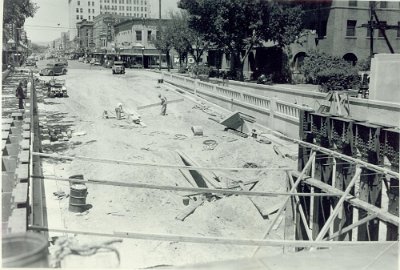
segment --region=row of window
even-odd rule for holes
[[[139,7],[133,7],[133,10],[132,7],[127,6],[126,8],[126,11],[145,11],[145,12],[147,11],[147,7],[141,7],[139,10]],[[118,6],[111,5],[111,9],[109,5],[103,5],[105,6],[100,5],[100,9],[111,10],[118,10]],[[122,11],[124,11],[125,9],[125,7],[123,6],[119,6],[119,10]]]
[[[143,32],[146,32],[141,30],[137,30],[135,31],[136,41],[142,41]],[[147,32],[147,41],[152,40],[154,39],[152,35],[153,31],[149,30]],[[132,33],[132,30],[127,31],[121,32],[122,35],[128,35]],[[159,39],[160,35],[159,31],[155,31],[156,33],[156,39]]]
[[[346,36],[350,37],[355,36],[356,36],[357,21],[355,20],[347,20]],[[366,25],[360,26],[367,28],[367,37],[371,37],[371,30],[369,26],[367,26],[371,23],[369,20],[368,25]],[[373,32],[378,32],[378,37],[383,37],[383,32],[378,29],[374,29],[375,31]],[[397,37],[400,37],[400,22],[398,22],[397,35]],[[386,26],[388,22],[384,21],[380,21],[381,25]]]
[[[80,8],[76,8],[76,13],[83,13],[83,8],[78,9]],[[95,13],[95,9],[88,9],[88,13],[93,13],[94,14]]]
[[[376,7],[383,8],[388,8],[387,4],[389,3],[386,1],[380,1],[379,3],[379,7],[377,4]],[[358,3],[356,3],[360,1],[355,0],[357,1],[349,1],[349,6],[352,7],[357,7]],[[399,6],[400,8],[400,4],[399,2]]]
[[[100,14],[112,14],[124,16],[136,17],[140,18],[139,17],[143,18],[143,17],[147,18],[147,14],[145,13],[146,14],[140,13],[131,13],[117,12],[101,11],[100,10]]]
[[[95,2],[93,1],[88,1],[88,6],[92,6],[90,5],[95,6]],[[77,5],[80,6],[81,2],[82,1],[77,1]]]
[[[126,4],[124,3],[129,4],[139,4],[139,0],[111,0],[111,3],[110,0],[100,0],[100,3],[105,3]],[[143,4],[145,5],[147,4],[146,0],[140,0],[140,4],[143,5]]]

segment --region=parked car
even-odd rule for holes
[[[55,63],[50,63],[46,65],[46,67],[39,72],[40,76],[50,76],[59,75],[63,75],[67,74],[67,69],[65,65],[61,63],[57,62]]]
[[[84,60],[84,58],[83,57],[79,57],[78,61],[81,62],[85,61]]]
[[[115,61],[113,66],[112,67],[112,74],[125,74],[125,69],[124,62],[122,61]]]
[[[47,84],[48,90],[47,96],[51,98],[58,97],[68,97],[66,85],[65,87],[65,80],[60,80],[52,78]]]
[[[96,61],[95,57],[94,59],[93,57],[90,61],[90,65],[94,65]]]
[[[100,66],[101,64],[99,60],[96,60],[94,63],[95,66]]]
[[[33,59],[27,59],[27,62],[26,60],[25,66],[36,66],[36,61]]]

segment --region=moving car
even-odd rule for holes
[[[125,74],[125,69],[124,62],[122,61],[115,61],[113,66],[112,67],[112,74]]]
[[[65,80],[54,79],[54,78],[47,83],[48,91],[47,95],[51,98],[58,97],[68,97],[66,85],[65,87]]]
[[[59,75],[63,75],[67,74],[67,69],[65,65],[59,62],[55,62],[57,63],[50,63],[46,65],[46,67],[39,72],[40,76],[50,76]]]

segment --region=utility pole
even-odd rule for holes
[[[161,0],[159,0],[159,25],[161,29]],[[161,50],[159,50],[159,69],[161,72],[161,65],[162,57]],[[157,39],[157,36],[156,37]]]
[[[369,3],[370,7],[370,18],[369,22],[370,38],[370,57],[372,60],[374,53],[373,54],[374,45],[373,47],[374,37],[373,19],[373,15],[375,6],[375,2],[373,1],[372,1]]]

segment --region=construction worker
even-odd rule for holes
[[[24,104],[25,94],[22,86],[23,86],[22,82],[20,82],[16,90],[16,96],[19,100],[19,109],[24,109]]]
[[[118,103],[116,109],[115,107],[116,116],[117,120],[121,120],[122,118],[122,114],[124,111],[123,112],[123,107],[122,103]]]
[[[164,116],[166,115],[167,103],[167,98],[163,96],[160,94],[157,96],[160,98],[161,102],[161,115],[165,115]]]

